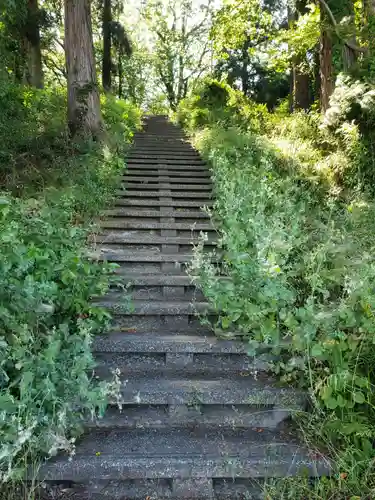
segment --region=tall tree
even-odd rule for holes
[[[298,51],[293,58],[291,75],[292,81],[292,109],[295,110],[301,109],[308,110],[311,104],[310,93],[310,76],[306,68],[305,60],[306,58],[306,54],[302,54]],[[296,0],[294,11],[291,16],[292,18],[292,22],[303,16],[308,12],[306,0]]]
[[[24,42],[25,44],[25,52],[27,60],[25,75],[25,80],[31,85],[38,88],[43,88],[43,74],[41,49],[40,30],[40,11],[38,5],[38,0],[27,0],[27,17],[24,30],[25,34]]]
[[[154,62],[157,79],[167,96],[171,108],[175,110],[180,100],[186,96],[189,84],[193,79],[199,77],[204,71],[209,69],[209,60],[208,56],[210,48],[208,35],[211,24],[211,14],[212,0],[208,0],[197,9],[193,0],[159,0],[149,2],[144,12],[144,16],[147,21],[150,32],[155,37],[154,52]]]
[[[103,46],[102,73],[102,84],[105,91],[111,91],[111,73],[112,69],[111,50],[111,31],[112,13],[112,9],[111,0],[104,0],[103,3],[102,26]]]
[[[327,26],[327,16],[324,10],[321,8],[321,27],[319,56],[320,64],[320,105],[323,113],[329,108],[329,100],[334,88],[332,54],[333,47],[331,31]]]
[[[95,66],[91,19],[90,0],[65,0],[65,43],[64,43],[66,58],[68,90],[68,123],[72,135],[79,133],[96,137],[101,134],[102,124],[99,96]]]

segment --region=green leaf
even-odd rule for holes
[[[330,397],[325,403],[327,407],[328,408],[332,410],[336,409],[338,405],[338,403],[336,399],[332,397]]]
[[[353,399],[356,403],[361,404],[365,402],[365,397],[363,393],[361,392],[355,392],[353,395]]]
[[[316,357],[318,357],[322,355],[323,353],[322,346],[320,344],[316,344],[312,347],[311,352],[311,356]]]

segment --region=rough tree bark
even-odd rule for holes
[[[99,96],[95,66],[91,19],[90,0],[65,0],[65,47],[68,88],[68,124],[72,135],[79,134],[89,135],[96,137],[101,134],[102,125]]]
[[[309,74],[301,70],[301,66],[304,61],[301,56],[296,56],[293,61],[291,75],[292,73],[292,109],[295,110],[301,109],[308,110],[311,104],[310,87],[310,78]],[[307,13],[307,0],[297,0],[295,4],[295,11],[290,13],[289,22],[294,23],[298,18],[298,17]]]
[[[320,40],[320,80],[321,84],[320,93],[320,97],[321,111],[324,112],[329,108],[329,100],[334,88],[333,76],[332,55],[332,40],[331,33],[325,28],[323,28],[321,33]]]
[[[27,64],[25,70],[26,70],[25,79],[28,84],[37,88],[43,88],[43,73],[41,49],[39,21],[39,13],[38,0],[28,0],[27,7],[27,17],[25,33],[24,49],[25,51]]]
[[[111,25],[112,17],[111,0],[104,0],[103,7],[102,27],[103,41],[103,48],[102,71],[102,84],[105,91],[109,92],[111,89],[111,72],[112,68],[111,53]]]

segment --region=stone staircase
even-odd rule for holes
[[[142,499],[239,499],[262,498],[262,484],[265,479],[303,473],[313,477],[327,470],[323,460],[317,460],[297,441],[288,421],[293,412],[306,408],[306,395],[290,388],[281,388],[266,375],[264,361],[248,357],[245,342],[218,340],[206,326],[202,326],[195,314],[208,311],[208,305],[200,292],[192,287],[185,267],[191,259],[192,243],[202,230],[208,234],[207,251],[215,247],[215,233],[208,217],[199,207],[212,205],[210,176],[207,167],[179,129],[162,117],[153,117],[146,120],[143,132],[138,134],[128,160],[128,167],[114,207],[106,212],[97,242],[104,259],[119,264],[118,274],[132,296],[131,310],[120,292],[113,290],[102,300],[112,311],[114,318],[112,331],[95,339],[94,348],[98,365],[96,375],[107,379],[116,367],[122,372],[121,411],[114,400],[102,420],[90,424],[87,432],[77,445],[76,454],[71,461],[63,455],[47,463],[41,472],[45,480],[70,486],[77,499],[109,500]]]

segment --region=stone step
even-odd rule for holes
[[[114,228],[129,229],[151,229],[158,230],[162,229],[171,230],[200,231],[208,232],[209,231],[216,231],[211,224],[199,223],[190,224],[192,223],[171,222],[129,222],[126,217],[115,217],[117,218],[112,218],[101,221],[100,224],[101,228],[108,229]]]
[[[157,160],[159,159],[136,158],[132,158],[130,162],[128,159],[128,165],[136,165],[140,164],[145,165],[151,165],[149,164],[156,165],[184,165],[187,169],[191,165],[205,166],[206,162],[199,158],[197,159],[183,160],[185,159],[163,159]]]
[[[173,236],[145,235],[137,234],[127,231],[119,231],[112,231],[93,236],[91,240],[97,243],[118,244],[128,244],[151,245],[155,246],[160,245],[185,245],[185,246],[197,244],[199,240],[190,236],[189,237]],[[205,241],[205,246],[216,246],[216,239],[210,238]]]
[[[181,200],[176,198],[172,200],[166,199],[167,200],[153,199],[134,199],[118,198],[115,202],[115,206],[128,206],[153,207],[157,206],[166,207],[173,207],[174,209],[181,208],[201,208],[205,206],[210,207],[214,204],[212,199],[206,200],[202,203],[201,201],[191,200]]]
[[[212,184],[209,178],[199,178],[195,179],[190,177],[188,179],[172,178],[169,173],[165,175],[159,173],[157,177],[144,177],[128,175],[124,175],[122,178],[124,183],[128,184],[129,186],[136,187],[140,184],[144,187],[144,185],[152,185],[153,187],[161,185],[162,186],[166,184],[173,185],[175,184],[184,185],[183,182],[188,182],[190,186],[192,184],[196,184],[200,186],[208,186],[206,187],[212,189]],[[168,188],[160,187],[163,189],[170,189]]]
[[[105,297],[95,300],[95,303],[101,306],[114,311],[117,315],[121,314],[127,316],[127,315],[134,316],[163,316],[167,315],[172,316],[191,315],[208,312],[211,308],[207,302],[192,302],[182,300],[178,301],[152,300],[148,301],[136,300],[131,300],[131,308],[129,311],[127,302],[124,303],[124,294],[122,293],[117,294],[111,294],[114,300],[108,299]]]
[[[129,217],[152,218],[163,218],[186,219],[184,218],[193,219],[210,219],[209,215],[204,211],[189,211],[191,212],[180,210],[143,210],[143,211],[132,209],[117,208],[103,211],[103,216],[122,217]]]
[[[95,351],[96,366],[94,372],[99,379],[108,379],[114,370],[120,370],[122,379],[127,379],[139,376],[145,376],[154,377],[167,376],[174,378],[191,376],[196,377],[246,377],[259,379],[270,371],[270,362],[275,358],[266,354],[252,358],[245,354],[179,353],[104,353]]]
[[[167,169],[169,170],[159,169],[148,170],[136,169],[132,169],[123,175],[129,176],[133,176],[135,178],[139,178],[139,176],[146,176],[152,178],[157,177],[161,175],[167,175],[176,179],[177,180],[180,178],[193,178],[197,181],[200,179],[210,179],[210,175],[207,170],[199,171],[195,170],[194,172],[179,170]]]
[[[237,479],[233,478],[223,479],[216,478],[211,480],[154,479],[108,480],[90,481],[85,484],[79,483],[73,484],[67,487],[66,483],[49,485],[47,481],[44,485],[43,493],[51,491],[49,498],[57,499],[84,500],[184,500],[264,500],[264,494],[262,488],[263,482],[258,479]]]
[[[132,300],[161,300],[177,299],[187,301],[194,301],[201,302],[205,301],[204,294],[194,286],[190,285],[180,286],[182,285],[167,285],[143,284],[145,285],[134,284],[132,280],[128,280],[129,276],[119,277],[120,283],[116,282],[110,287],[110,291],[106,295],[106,299],[110,299],[116,291],[118,294],[115,298],[120,301],[131,296]],[[122,289],[122,293],[118,291],[120,289]]]
[[[200,184],[187,184],[164,182],[149,183],[139,182],[127,182],[125,177],[123,183],[119,184],[131,194],[135,190],[166,190],[191,191],[204,191],[211,192],[212,186],[209,184],[204,183]],[[187,195],[190,193],[186,193]]]
[[[175,253],[167,254],[147,251],[143,252],[138,251],[134,252],[120,249],[117,251],[113,250],[109,251],[105,251],[97,250],[92,256],[93,259],[100,259],[112,262],[134,262],[138,263],[145,262],[182,263],[180,262],[191,262],[193,258],[192,254]],[[216,260],[220,259],[218,256]]]
[[[262,407],[247,405],[200,405],[196,406],[178,405],[157,405],[149,406],[141,405],[128,405],[121,410],[115,405],[110,405],[102,418],[93,420],[87,422],[87,428],[98,428],[111,429],[120,428],[124,429],[145,428],[176,428],[183,427],[187,428],[199,426],[206,429],[225,428],[246,428],[275,429],[284,421],[291,417],[292,412],[287,409],[277,407],[273,405]]]
[[[113,313],[112,324],[109,332],[121,332],[135,334],[152,333],[159,334],[163,333],[172,335],[187,334],[207,336],[212,334],[212,329],[208,324],[202,325],[200,319],[193,314],[189,315],[188,314],[176,316],[164,315],[157,314],[145,316],[135,315],[124,315]],[[208,316],[208,320],[214,322],[215,318],[212,316]]]
[[[151,168],[172,171],[187,171],[192,173],[198,171],[199,172],[208,172],[208,168],[203,165],[182,165],[176,164],[172,165],[163,163],[161,164],[156,164],[152,167],[151,164],[147,164],[137,163],[132,162],[127,164],[127,169],[130,173],[133,169],[136,170],[151,170]]]
[[[136,404],[150,405],[173,404],[196,405],[204,404],[217,405],[253,405],[263,406],[276,405],[294,411],[303,411],[307,402],[307,397],[305,393],[291,388],[280,387],[249,377],[215,377],[195,378],[189,375],[172,379],[168,376],[161,376],[152,378],[146,377],[133,377],[123,384],[121,390],[121,400],[123,404]]]
[[[183,353],[234,354],[247,354],[248,350],[248,345],[246,342],[221,340],[214,336],[181,335],[156,334],[144,334],[140,335],[134,334],[127,334],[119,332],[113,332],[102,335],[98,335],[94,337],[93,348],[96,351],[111,353],[127,352],[140,353]]]
[[[173,191],[162,189],[158,191],[139,191],[119,190],[115,193],[118,197],[131,198],[136,198],[140,197],[146,200],[149,198],[170,198],[174,199],[176,198],[180,198],[188,200],[195,199],[199,199],[202,206],[211,200],[210,192],[197,192]],[[151,206],[150,205],[147,200],[147,205]]]
[[[316,459],[314,455],[287,436],[275,431],[253,432],[239,430],[214,432],[172,429],[164,432],[158,429],[141,429],[128,431],[112,430],[108,431],[97,429],[84,438],[76,448],[76,454],[70,462],[64,457],[58,457],[41,467],[37,479],[50,480],[88,481],[94,479],[126,479],[165,478],[178,480],[182,478],[209,479],[204,489],[212,487],[212,478],[250,477],[260,478],[269,477],[282,477],[298,474],[307,474],[312,477],[328,473],[329,469],[325,459]]]
[[[194,151],[188,152],[180,152],[180,154],[176,154],[176,152],[170,153],[172,152],[166,152],[158,151],[158,152],[135,150],[128,155],[127,160],[131,162],[132,159],[141,159],[154,160],[155,158],[160,159],[164,159],[173,160],[175,159],[187,161],[196,159],[201,161],[201,157],[198,153]]]

